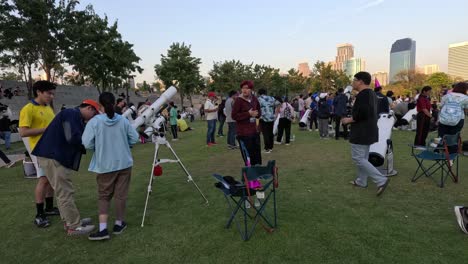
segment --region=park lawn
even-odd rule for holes
[[[355,168],[351,160],[349,143],[343,140],[319,140],[318,132],[298,131],[296,124],[292,127],[297,140],[289,146],[275,145],[273,153],[262,155],[264,160],[275,159],[280,169],[280,185],[278,191],[278,228],[272,234],[266,233],[259,225],[251,241],[243,242],[235,228],[225,230],[224,225],[228,215],[227,207],[221,192],[214,187],[213,173],[240,177],[241,157],[238,150],[227,150],[225,138],[217,138],[219,145],[208,148],[205,144],[206,122],[189,123],[196,130],[179,134],[181,139],[171,144],[209,200],[209,206],[205,206],[201,196],[176,164],[163,165],[164,175],[156,180],[150,200],[145,226],[140,226],[154,150],[154,144],[137,145],[133,148],[134,164],[127,211],[128,228],[121,236],[112,236],[110,241],[93,242],[84,237],[67,237],[58,217],[52,217],[52,226],[46,229],[38,229],[32,223],[35,212],[33,196],[35,180],[23,179],[21,164],[9,169],[0,169],[0,196],[1,206],[0,231],[2,243],[0,250],[0,263],[259,263],[468,263],[468,237],[459,230],[453,211],[453,205],[468,204],[468,157],[461,157],[460,164],[461,181],[457,184],[448,180],[445,188],[438,188],[433,181],[424,177],[413,184],[410,179],[416,168],[416,162],[410,155],[408,144],[413,141],[414,132],[394,131],[395,165],[399,175],[392,177],[389,187],[381,197],[375,197],[376,187],[371,181],[367,189],[354,188],[347,183],[355,177]],[[75,199],[82,216],[97,219],[97,195],[95,175],[87,171],[91,154],[83,158],[80,171],[73,176],[76,191]],[[160,153],[161,158],[171,157],[168,149],[164,148]],[[468,130],[465,125],[464,138],[468,138]]]

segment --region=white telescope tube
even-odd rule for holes
[[[416,107],[412,109],[407,112],[402,118],[403,119],[407,121],[408,123],[412,121],[412,120],[415,119],[416,114],[417,115],[417,111]]]
[[[155,131],[159,131],[163,126],[166,121],[166,118],[163,116],[159,116],[159,117],[155,119],[152,123],[152,125],[147,127],[144,132],[148,137],[152,137],[150,136],[153,135]]]
[[[379,141],[371,145],[369,149],[369,162],[376,167],[381,167],[384,163],[387,152],[388,144],[388,140],[391,139],[392,131],[393,126],[396,120],[392,114],[381,114],[378,120],[377,125],[378,125]]]
[[[305,127],[307,126],[307,122],[310,114],[311,112],[311,110],[309,109],[307,110],[306,111],[300,121],[299,124],[300,127]]]
[[[135,129],[136,128],[146,123],[147,123],[148,119],[152,118],[155,114],[164,104],[168,103],[173,96],[177,93],[177,89],[173,86],[171,86],[147,109],[136,119],[132,125]]]
[[[132,113],[136,113],[136,107],[134,106],[132,106],[126,110],[122,115],[123,117],[127,118],[131,122],[133,121],[132,114]]]

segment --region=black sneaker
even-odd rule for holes
[[[122,233],[127,227],[127,224],[124,222],[122,222],[122,225],[114,225],[113,230],[113,234],[118,235]]]
[[[44,212],[46,216],[54,216],[58,215],[59,217],[60,213],[60,212],[58,208],[56,207],[51,208],[53,209],[45,209]]]
[[[104,230],[90,234],[88,237],[88,239],[93,241],[106,240],[110,239],[110,236],[107,229],[104,229]]]
[[[35,217],[34,224],[39,228],[45,228],[50,226],[50,222],[49,221],[46,217],[47,216],[42,215],[38,215]]]

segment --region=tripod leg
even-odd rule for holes
[[[209,202],[201,190],[193,179],[192,177],[182,162],[173,149],[169,143],[166,143],[166,145],[171,151],[176,159],[177,159],[178,163],[184,171],[186,174],[188,178],[188,181],[193,183],[196,188],[200,194],[206,202],[206,206],[207,204],[208,206]]]
[[[141,227],[145,226],[144,225],[145,218],[148,204],[149,198],[150,195],[152,191],[153,177],[153,168],[157,161],[157,156],[158,152],[159,144],[155,144],[155,153],[153,162],[151,170],[150,175],[149,183],[147,189],[147,193],[145,205],[142,220]]]

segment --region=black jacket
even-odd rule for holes
[[[81,139],[85,126],[79,108],[70,108],[60,111],[55,117],[42,135],[39,141],[32,152],[32,154],[37,156],[55,160],[65,167],[73,170],[78,171],[80,165],[81,157],[85,152]]]
[[[380,92],[376,92],[377,100],[378,104],[377,111],[378,114],[385,113],[389,113],[389,102],[387,97]]]
[[[355,122],[351,123],[350,143],[355,144],[366,145],[370,145],[378,141],[378,129],[377,122],[378,118],[377,111],[377,98],[375,92],[370,89],[365,89],[357,94],[355,102],[353,106],[352,113],[353,118]]]

